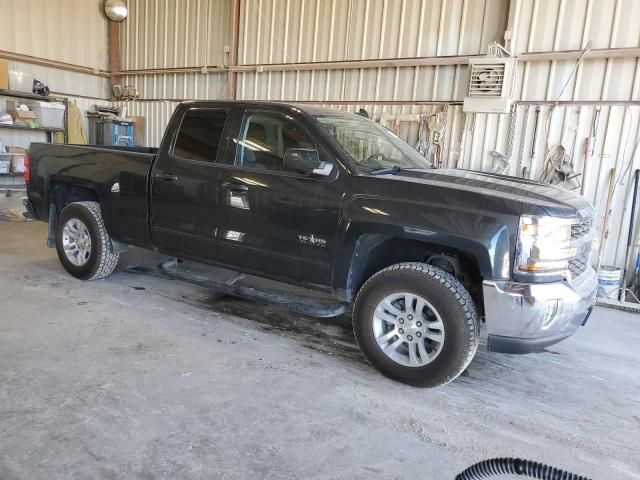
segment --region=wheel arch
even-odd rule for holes
[[[80,185],[76,185],[66,181],[56,180],[51,180],[49,187],[49,199],[48,203],[49,207],[48,214],[48,232],[47,245],[51,248],[56,247],[56,237],[58,218],[63,209],[68,205],[75,202],[88,201],[99,202],[99,198],[96,189],[88,186]]]
[[[97,190],[91,186],[73,184],[65,181],[54,181],[51,182],[50,187],[49,203],[55,205],[57,216],[65,206],[71,203],[83,201],[90,201],[99,202],[99,196]]]
[[[493,267],[488,252],[482,250],[476,242],[453,238],[448,236],[447,240],[435,238],[428,239],[416,238],[390,233],[364,233],[355,240],[344,280],[344,295],[346,300],[352,301],[368,278],[380,271],[392,265],[405,262],[420,262],[435,266],[459,279],[471,293],[476,305],[480,306],[482,297],[481,280],[484,276],[492,277]]]

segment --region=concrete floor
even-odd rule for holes
[[[153,275],[136,275],[120,270],[106,280],[84,283],[65,274],[53,250],[45,248],[46,224],[38,222],[0,222],[0,479],[164,479],[307,478],[320,479],[401,478],[450,479],[471,463],[494,456],[517,456],[542,461],[599,479],[640,477],[640,316],[597,308],[588,325],[569,340],[539,354],[520,356],[487,354],[483,346],[466,372],[452,384],[435,390],[414,389],[384,378],[366,364],[357,351],[347,317],[324,321],[283,313],[274,308],[228,298],[217,301],[201,288]],[[162,258],[154,254],[134,249],[121,257],[120,265],[153,265]],[[11,205],[1,198],[0,212]]]

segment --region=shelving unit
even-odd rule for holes
[[[12,129],[38,131],[47,133],[47,142],[52,143],[52,133],[57,132],[64,132],[64,143],[67,143],[68,139],[68,100],[63,97],[48,97],[32,94],[7,90],[0,90],[0,97],[5,98],[13,98],[27,100],[31,100],[62,103],[65,105],[64,124],[64,128],[47,128],[45,127],[31,128],[27,126],[19,125],[0,125],[0,130],[5,129]]]
[[[13,143],[23,143],[20,145],[11,145],[18,147],[28,148],[29,143],[40,141],[44,132],[47,143],[53,143],[53,134],[60,132],[63,134],[63,143],[68,143],[68,99],[61,97],[48,97],[32,94],[7,90],[0,90],[0,100],[11,99],[25,100],[27,104],[31,101],[57,102],[65,104],[64,121],[64,128],[53,128],[41,127],[33,128],[23,125],[0,125],[0,138],[4,139],[7,146]],[[0,174],[0,188],[5,187],[19,187],[24,185],[21,181],[22,174],[10,174]],[[19,142],[12,141],[7,141],[3,137],[3,132],[18,132],[33,133],[33,136],[21,137]]]

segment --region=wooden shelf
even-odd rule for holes
[[[64,128],[53,128],[39,127],[33,128],[28,126],[20,125],[0,125],[0,129],[4,129],[27,130],[31,131],[52,132],[64,132]]]
[[[0,96],[36,100],[51,102],[64,102],[65,98],[44,96],[23,92],[20,92],[8,90],[0,90]]]

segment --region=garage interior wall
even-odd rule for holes
[[[351,110],[362,108],[391,127],[399,119],[400,134],[411,143],[417,142],[419,124],[415,115],[447,110],[447,123],[443,145],[445,165],[488,172],[494,164],[493,150],[505,152],[509,138],[510,114],[464,114],[461,106],[468,80],[468,57],[485,54],[490,42],[504,43],[506,29],[512,34],[511,52],[519,57],[516,92],[517,107],[512,147],[511,175],[528,164],[534,177],[542,167],[548,147],[561,143],[571,155],[576,173],[583,174],[585,161],[589,164],[586,177],[580,176],[586,197],[597,206],[599,224],[603,224],[610,176],[614,167],[616,180],[607,238],[603,247],[603,263],[620,266],[624,263],[626,232],[629,219],[633,169],[640,167],[635,148],[640,138],[639,66],[640,26],[640,1],[626,0],[240,0],[237,74],[231,75],[223,70],[234,31],[233,1],[197,0],[129,0],[130,16],[122,28],[124,70],[138,70],[126,80],[139,88],[143,100],[129,106],[130,113],[147,116],[149,143],[157,145],[176,101],[183,99],[228,99],[228,80],[235,78],[236,98],[314,102]],[[592,49],[571,78],[581,50],[590,40]],[[597,118],[593,147],[585,154],[587,141]],[[567,80],[561,101],[548,121],[550,111]],[[540,106],[538,134],[533,138],[536,108]],[[400,67],[390,62],[371,62],[377,59],[404,59]],[[557,53],[536,58],[535,52]],[[186,69],[177,74],[163,69]],[[529,156],[535,141],[535,156]],[[601,49],[617,49],[612,54]],[[155,73],[139,71],[158,69]]]
[[[2,14],[2,26],[0,30],[0,58],[8,60],[10,69],[29,73],[49,87],[53,95],[66,97],[84,112],[97,103],[108,104],[108,54],[107,21],[102,12],[103,0],[0,0],[0,10]],[[45,141],[45,132],[13,131],[2,131],[2,139],[6,145],[27,146],[32,141]]]
[[[570,155],[577,173],[582,175],[586,161],[588,173],[580,177],[586,197],[597,206],[599,225],[605,215],[610,175],[616,179],[607,237],[603,247],[603,263],[620,266],[624,262],[626,231],[629,219],[633,169],[640,167],[636,149],[640,136],[639,65],[640,43],[640,1],[631,0],[128,0],[129,16],[121,28],[122,64],[126,83],[138,87],[141,100],[121,104],[129,115],[145,115],[147,144],[157,146],[176,103],[184,99],[225,99],[235,93],[237,99],[281,100],[318,103],[350,110],[364,109],[390,127],[399,126],[400,135],[413,144],[418,138],[420,115],[446,111],[446,127],[442,144],[444,165],[489,172],[495,161],[491,151],[505,152],[512,137],[511,175],[527,165],[534,176],[541,170],[548,148],[561,143]],[[107,27],[100,0],[1,0],[9,5],[10,25],[0,33],[0,51],[16,52],[89,67],[96,72],[107,67]],[[489,43],[506,44],[518,60],[514,123],[510,114],[465,114],[461,108],[467,86],[469,58],[486,54]],[[53,91],[105,100],[109,90],[105,76],[42,67],[16,61],[13,65],[44,76]],[[592,49],[576,69],[580,50],[590,41]],[[75,98],[82,111],[98,100]],[[533,124],[539,107],[539,128],[535,139]],[[584,147],[594,132],[590,149]],[[73,19],[63,13],[73,11]],[[512,40],[504,41],[508,31]]]

